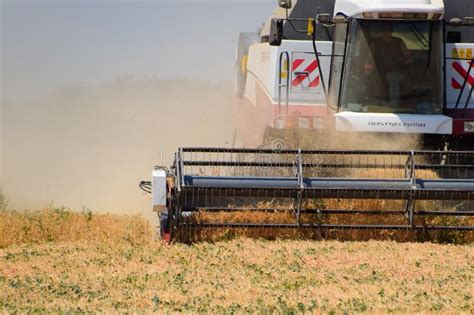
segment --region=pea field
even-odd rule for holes
[[[381,312],[472,313],[474,309],[474,245],[468,244],[460,245],[385,241],[345,242],[334,240],[272,240],[236,238],[209,243],[205,242],[190,244],[163,244],[155,238],[155,229],[141,216],[98,214],[88,211],[76,212],[61,208],[29,212],[1,211],[0,219],[0,308],[7,312],[151,312],[170,313],[181,312],[204,313],[340,313]]]

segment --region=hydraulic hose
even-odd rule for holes
[[[141,181],[139,184],[139,188],[145,192],[151,194],[152,187],[152,183],[149,181]]]

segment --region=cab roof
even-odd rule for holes
[[[336,0],[335,6],[334,15],[343,15],[347,17],[362,18],[364,13],[389,13],[394,12],[413,13],[444,14],[444,9],[445,9],[443,0]]]

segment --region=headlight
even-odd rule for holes
[[[298,126],[299,128],[308,129],[309,127],[309,123],[308,118],[304,117],[299,117],[298,120]]]
[[[285,123],[283,119],[276,119],[275,122],[275,128],[278,129],[284,129],[285,127]]]
[[[323,125],[323,122],[321,117],[314,117],[313,120],[313,128],[316,129],[322,129]]]
[[[363,15],[364,18],[369,19],[369,18],[372,19],[374,18],[374,14],[371,12],[364,12]]]
[[[470,122],[464,122],[464,132],[470,132],[474,133],[474,121]]]
[[[402,13],[404,12],[380,12],[378,15],[379,18],[382,19],[402,19],[404,14]]]

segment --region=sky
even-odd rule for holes
[[[182,0],[168,1],[158,0],[150,1],[74,0],[42,0],[36,1],[14,0],[0,0],[0,15],[1,97],[13,100],[23,100],[37,97],[63,86],[74,85],[93,85],[121,78],[156,78],[163,79],[181,77],[218,81],[232,79],[232,66],[239,32],[256,30],[265,20],[276,6],[275,0],[240,1],[222,0],[216,1],[186,1]]]

